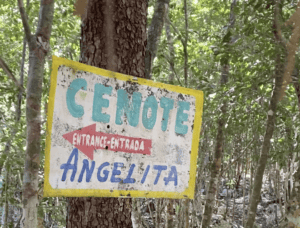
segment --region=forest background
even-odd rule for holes
[[[300,6],[297,1],[267,1],[251,0],[247,1],[185,0],[149,0],[148,5],[147,25],[148,31],[145,71],[146,77],[152,80],[202,90],[205,96],[202,128],[199,147],[196,191],[194,200],[134,200],[133,204],[145,209],[134,208],[132,212],[142,226],[149,227],[186,227],[233,226],[251,227],[255,226],[270,227],[300,227],[300,213],[298,207],[300,200],[299,136],[300,84],[299,68]],[[30,53],[20,14],[20,1],[7,0],[0,3],[0,137],[0,163],[2,220],[0,224],[4,227],[19,227],[22,223],[23,208],[22,193],[24,178],[24,161],[26,157],[26,101]],[[54,12],[51,37],[42,77],[41,104],[41,151],[36,195],[39,203],[37,210],[37,219],[40,227],[66,227],[67,207],[67,200],[63,198],[43,198],[43,174],[47,104],[49,91],[52,54],[79,62],[80,54],[80,18],[73,15],[75,1],[56,0],[54,6]],[[27,0],[23,8],[27,14],[28,26],[33,32],[39,23],[40,6],[41,0]],[[268,214],[267,210],[271,204],[276,208]],[[242,206],[239,210],[237,201],[240,197]]]

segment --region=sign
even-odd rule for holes
[[[198,148],[203,102],[203,92],[199,91],[160,83],[117,73],[60,58],[53,56],[50,94],[48,108],[44,192],[44,196],[73,196],[122,197],[193,198],[194,194]]]

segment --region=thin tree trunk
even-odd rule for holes
[[[185,228],[189,228],[189,199],[185,199],[184,202],[185,217]]]
[[[287,58],[286,69],[284,73],[283,80],[283,85],[281,89],[280,97],[284,97],[284,92],[288,84],[292,79],[291,75],[295,65],[295,60],[296,52],[299,48],[300,28],[300,1],[298,2],[296,10],[294,13],[285,23],[286,26],[293,25],[293,29],[292,33],[288,42],[285,41],[281,35],[279,23],[279,12],[278,5],[280,1],[278,0],[275,7],[275,16],[277,13],[277,18],[275,17],[275,25],[277,28],[277,32],[279,41],[286,47],[287,51]],[[286,205],[286,217],[288,221],[288,227],[290,228],[299,227],[300,225],[299,219],[300,215],[299,209],[300,197],[300,166],[297,170],[293,177],[294,181],[291,194]],[[293,83],[298,98],[298,107],[300,112],[300,89],[299,80],[299,75]],[[297,75],[298,73],[296,68]]]
[[[252,228],[255,221],[257,206],[259,202],[261,193],[262,182],[265,168],[268,160],[268,155],[270,148],[270,141],[272,137],[275,125],[276,114],[277,106],[280,97],[280,93],[282,89],[284,69],[284,61],[282,58],[281,54],[278,54],[277,55],[275,63],[276,64],[275,73],[275,83],[272,96],[270,102],[267,114],[267,124],[261,154],[258,163],[255,175],[253,186],[252,193],[250,201],[247,221],[245,227]],[[278,25],[279,11],[279,3],[277,0],[275,7],[274,19],[275,25]],[[276,37],[278,47],[280,47],[280,40]],[[279,28],[280,27],[276,26],[277,32],[279,32]],[[278,52],[280,53],[282,50],[278,48]]]
[[[284,66],[279,55],[277,58],[277,66],[275,82],[275,86],[269,107],[267,123],[267,126],[262,149],[261,154],[256,171],[253,186],[252,193],[250,202],[249,209],[248,217],[246,225],[247,228],[252,228],[255,220],[256,211],[260,198],[260,194],[262,185],[262,181],[265,168],[268,159],[268,155],[270,147],[270,141],[272,137],[274,129],[275,123],[275,117],[277,106],[279,99],[279,94],[282,84],[282,71]]]
[[[298,162],[298,168],[296,172],[292,175],[291,180],[293,184],[293,187],[291,187],[291,192],[289,201],[287,203],[286,217],[288,221],[288,228],[291,228],[300,227],[299,216],[300,218],[300,211],[298,207],[299,207],[300,203],[300,169],[299,160]],[[300,111],[300,90],[299,77],[299,73],[297,69],[296,70],[295,78],[294,82],[293,82],[297,97],[298,97],[298,101],[299,113]],[[293,160],[293,166],[295,163],[293,158]]]
[[[9,227],[8,222],[9,205],[8,200],[8,194],[7,190],[8,192],[9,178],[9,169],[7,169],[8,167],[6,166],[6,176],[5,180],[6,178],[5,189],[5,200],[4,215],[5,213],[4,222],[4,228],[8,228]]]
[[[26,41],[24,37],[23,46],[22,57],[20,71],[20,79],[21,80],[17,81],[17,85],[19,88],[19,92],[17,100],[16,111],[16,122],[17,124],[20,120],[21,114],[21,110],[22,96],[24,91],[23,87],[24,75],[24,69],[26,50]],[[2,172],[2,171],[4,163],[6,160],[10,150],[11,142],[12,139],[15,135],[17,131],[17,129],[13,129],[11,135],[10,139],[8,141],[5,146],[5,148],[0,160],[0,177]]]
[[[164,20],[168,11],[168,8],[170,0],[157,0],[155,6],[155,10],[152,18],[151,23],[148,29],[147,44],[145,54],[145,78],[150,79],[152,76],[151,72],[152,72],[153,61],[156,55],[157,49],[159,42],[164,23]],[[134,214],[137,211],[133,211]],[[158,215],[156,213],[156,219]],[[133,215],[136,217],[139,215]],[[141,199],[136,199],[139,200]]]
[[[278,163],[276,163],[276,182],[277,184],[276,193],[277,191],[276,195],[279,203],[279,207],[281,215],[281,218],[285,217],[284,216],[284,214],[282,206],[281,190],[283,188],[279,187],[283,185],[280,184],[281,177],[280,179],[280,172],[278,168]]]
[[[249,164],[248,158],[248,154],[247,151],[245,156],[246,158],[246,166],[244,175],[243,188],[243,200],[244,198],[243,205],[243,216],[242,214],[243,222],[243,226],[245,226],[245,211],[246,207],[245,204],[245,197],[246,183],[248,168],[248,162]]]
[[[281,32],[279,22],[279,6],[280,0],[277,0],[275,7],[275,17],[274,24],[277,30],[277,34],[276,38],[280,43],[283,46],[287,49],[287,57],[286,55],[287,62],[285,68],[286,68],[283,77],[282,81],[283,81],[280,93],[280,98],[284,97],[284,92],[287,86],[292,80],[292,73],[294,69],[295,65],[295,60],[296,52],[299,48],[300,30],[300,1],[298,2],[296,10],[292,16],[285,22],[285,26],[293,25],[292,33],[288,42],[281,36]],[[291,197],[287,203],[286,209],[286,215],[289,222],[288,226],[293,227],[300,226],[299,218],[300,214],[298,207],[300,200],[299,184],[300,176],[300,169],[298,166],[297,172],[293,175],[294,181],[294,188],[292,188],[292,192]],[[298,98],[298,106],[300,112],[300,91],[299,78],[297,77],[293,84]]]
[[[15,85],[21,89],[22,91],[23,89],[20,84],[20,83],[16,78],[9,67],[7,65],[4,60],[0,57],[0,66],[9,77],[14,81]]]
[[[188,53],[187,49],[188,41],[188,21],[187,4],[187,0],[184,0],[184,6],[185,22],[185,32],[184,47],[183,45],[184,51],[184,73],[185,85],[187,88],[188,84]]]
[[[156,207],[155,216],[155,228],[159,228],[160,224],[160,216],[159,212],[160,208],[160,200],[162,199],[156,198],[155,201],[155,209]]]
[[[212,165],[210,169],[211,173],[209,185],[209,189],[207,195],[204,214],[203,215],[202,228],[207,228],[210,224],[213,212],[214,205],[217,188],[221,166],[221,161],[223,154],[223,141],[224,137],[223,130],[225,123],[225,118],[227,106],[225,99],[221,107],[222,114],[218,121],[218,128],[216,140],[216,143],[214,159]],[[225,85],[228,81],[229,67],[228,63],[222,66],[221,79],[221,85]],[[231,3],[230,21],[229,30],[234,26],[235,21],[234,8],[236,4],[236,0],[233,0],[232,5]]]
[[[147,45],[146,49],[145,64],[145,77],[149,79],[151,78],[151,71],[153,63],[153,61],[156,55],[157,48],[162,30],[164,22],[164,20],[168,7],[170,0],[157,0],[153,17],[150,25],[148,31]]]
[[[180,207],[179,212],[178,221],[179,219],[178,224],[178,228],[184,228],[185,219],[184,219],[185,217],[184,202],[183,200],[179,200],[179,203],[178,203]]]
[[[81,36],[81,56],[80,61],[86,64],[137,77],[144,77],[146,36],[146,26],[147,0],[126,1],[104,0],[89,0],[86,6],[85,14],[82,15]],[[83,198],[68,198],[68,209],[67,228],[84,227],[89,228],[96,227],[107,228],[105,227],[122,228],[133,226],[131,218],[132,204],[131,198]]]
[[[204,133],[206,132],[205,129],[207,128],[202,127],[201,133],[199,137],[204,136],[203,143],[202,141],[201,148],[199,144],[198,156],[198,160],[200,161],[197,168],[197,174],[196,185],[195,190],[196,194],[195,198],[194,203],[198,203],[194,206],[197,206],[198,204],[197,211],[195,211],[195,208],[193,213],[198,213],[201,215],[203,214],[202,201],[202,187],[206,188],[204,187],[206,186],[202,186],[202,182],[205,178],[205,175],[204,177],[202,176],[204,172],[204,167],[205,153],[202,153],[202,151],[206,151],[208,150],[207,146],[208,147],[208,136],[209,135]],[[195,224],[197,227],[200,226],[201,222],[198,216],[196,215],[195,219],[196,219]],[[209,125],[202,125],[204,126],[210,127]],[[197,194],[198,192],[198,196],[197,198]]]
[[[26,41],[24,37],[23,45],[22,58],[21,63],[20,74],[20,78],[19,82],[13,75],[12,77],[19,89],[18,100],[17,98],[16,115],[16,122],[19,122],[21,114],[21,109],[22,95],[24,91],[23,84],[24,70],[24,66],[26,51]],[[9,153],[12,138],[14,137],[17,131],[17,129],[13,129],[11,135],[10,139],[8,141],[5,146],[5,148],[0,160],[0,177],[1,175],[4,163],[6,160]],[[11,71],[2,59],[0,57],[0,65],[7,72],[11,72]],[[9,76],[10,73],[8,73]]]
[[[216,142],[215,155],[214,160],[211,167],[211,174],[209,184],[209,188],[206,200],[205,208],[203,216],[202,227],[203,228],[209,227],[212,216],[215,200],[215,198],[219,176],[221,165],[221,160],[223,153],[223,129],[225,121],[224,115],[226,114],[226,103],[224,102],[221,108],[222,112],[222,115],[218,121],[218,128]],[[227,79],[227,73],[225,74],[222,73],[222,77],[226,77]]]
[[[294,85],[294,89],[295,87],[296,94],[298,98],[298,103],[299,113],[300,111],[300,86],[299,79],[296,80],[299,80],[293,83]]]
[[[25,164],[23,183],[23,192],[22,196],[23,210],[23,227],[28,228],[37,227],[37,217],[38,195],[37,196],[38,188],[38,174],[40,162],[40,137],[41,121],[40,117],[41,113],[41,107],[42,87],[44,68],[45,57],[48,52],[54,12],[54,0],[42,0],[40,4],[39,19],[37,29],[35,35],[32,35],[30,27],[28,23],[27,17],[22,0],[18,0],[18,4],[26,38],[29,48],[30,57],[29,58],[29,69],[27,86],[26,107],[27,137],[27,142]]]
[[[173,199],[168,199],[167,208],[167,213],[166,228],[171,228],[175,227],[173,225],[173,203],[174,203]]]
[[[174,74],[175,70],[174,57],[175,59],[174,52],[174,44],[170,29],[170,23],[168,13],[169,13],[169,9],[167,9],[166,16],[165,24],[165,28],[167,39],[169,50],[169,54],[170,52],[168,59],[169,64],[170,68],[169,81],[170,84],[174,84]]]
[[[295,89],[296,95],[298,99],[298,103],[297,101],[299,110],[300,113],[300,85],[299,70],[296,66],[293,71],[292,77],[292,81]]]
[[[266,132],[265,133],[263,145],[260,157],[258,163],[255,175],[252,192],[251,198],[249,206],[249,211],[247,220],[246,225],[247,228],[252,228],[255,220],[256,213],[258,202],[259,204],[263,176],[266,165],[268,159],[268,155],[270,147],[270,141],[272,137],[275,125],[276,114],[277,104],[279,100],[279,97],[282,84],[282,80],[284,65],[283,61],[279,53],[276,62],[275,80],[275,84],[273,92],[267,114],[268,115],[267,120]]]
[[[132,200],[132,222],[133,228],[141,228],[142,226],[142,220],[140,208],[141,204],[141,202],[139,198],[135,198],[133,199]]]
[[[287,203],[288,205],[286,213],[286,217],[288,221],[288,228],[295,228],[300,227],[299,216],[300,218],[299,202],[300,204],[300,192],[299,194],[300,188],[300,167],[298,167],[298,168],[294,175],[293,176],[294,182],[294,186],[292,189],[290,200]]]

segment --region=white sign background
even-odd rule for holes
[[[48,185],[45,191],[46,195],[58,195],[73,196],[84,195],[86,189],[93,190],[91,195],[102,196],[101,191],[106,190],[118,192],[120,196],[135,192],[137,196],[147,196],[151,192],[157,192],[150,197],[168,197],[177,198],[186,197],[193,198],[193,189],[195,179],[190,176],[191,167],[196,169],[196,160],[199,138],[203,99],[201,91],[189,90],[184,88],[156,83],[150,83],[161,85],[156,87],[149,86],[148,80],[122,75],[59,58],[53,56],[53,69],[52,76],[57,66],[57,77],[52,77],[51,87],[52,92],[53,106],[49,112],[52,123],[48,123],[48,129],[51,125],[51,136],[47,138],[46,165],[46,181]],[[102,149],[94,150],[95,167],[89,183],[85,181],[86,172],[83,176],[83,181],[78,182],[84,159],[88,159],[91,168],[91,161],[86,155],[79,151],[77,169],[74,181],[70,180],[72,169],[68,170],[66,180],[62,182],[62,177],[64,170],[60,167],[67,162],[75,146],[61,136],[65,134],[88,126],[96,123],[96,132],[102,132],[152,140],[151,155],[118,152]],[[139,117],[139,122],[136,127],[130,126],[123,115],[123,125],[117,125],[115,121],[117,108],[117,89],[124,89],[129,95],[129,102],[134,91],[142,94],[142,99]],[[109,108],[102,108],[102,112],[110,115],[109,123],[96,122],[92,119],[92,115],[95,83],[113,87],[111,95],[104,94],[103,99],[109,100]],[[84,115],[79,118],[73,117],[68,109],[66,96],[68,88],[75,78],[85,79],[87,83],[87,90],[80,90],[76,93],[75,102],[83,107]],[[158,103],[157,117],[153,129],[149,130],[144,127],[142,121],[142,114],[144,103],[147,97],[153,95]],[[190,109],[184,111],[188,116],[188,120],[182,123],[189,128],[186,134],[176,134],[175,129],[178,101],[190,102]],[[115,162],[125,163],[123,167],[118,168],[122,173],[117,178],[125,179],[132,164],[136,165],[131,177],[135,179],[135,183],[125,184],[120,182],[116,183],[110,181]],[[161,127],[164,109],[160,107],[160,101],[163,96],[174,100],[174,105],[170,112],[166,131],[162,131]],[[99,182],[97,178],[98,167],[105,162],[110,162],[104,170],[110,171],[106,182]],[[171,166],[175,166],[177,171],[177,186],[172,180],[166,185],[164,180],[169,174]],[[157,183],[154,184],[158,171],[152,168],[156,165],[167,166],[167,169],[162,171]],[[151,165],[145,183],[140,183],[147,165]],[[86,71],[81,68],[91,68]],[[75,189],[83,191],[71,191]],[[68,190],[66,191],[55,191],[57,190]],[[167,89],[172,86],[172,90]],[[200,120],[195,121],[195,117]]]

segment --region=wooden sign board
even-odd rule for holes
[[[200,132],[203,103],[203,92],[199,91],[160,83],[113,72],[53,56],[50,94],[48,106],[44,196],[53,196],[82,197],[86,196],[105,197],[122,197],[193,198],[194,193],[198,147]]]

